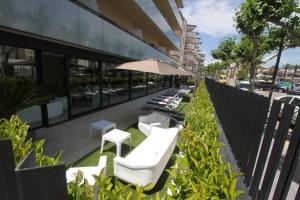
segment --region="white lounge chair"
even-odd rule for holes
[[[174,128],[164,129],[157,127],[153,127],[151,130],[151,134],[125,158],[119,157],[114,157],[114,175],[118,178],[126,182],[130,183],[134,185],[144,186],[151,183],[151,187],[147,189],[151,190],[155,186],[157,182],[168,162],[173,152],[176,145],[177,136],[180,128]]]
[[[68,183],[75,180],[77,175],[78,171],[81,171],[83,173],[83,177],[88,180],[89,185],[93,185],[95,184],[95,180],[93,176],[94,175],[99,175],[103,168],[106,175],[106,168],[107,156],[101,156],[98,163],[98,166],[88,167],[75,167],[69,168],[66,172],[67,183]],[[83,181],[82,182],[83,184]]]
[[[166,115],[164,115],[158,112],[152,112],[151,114],[143,116],[139,116],[138,128],[144,135],[149,136],[151,132],[151,128],[155,126],[158,127],[165,128],[169,128],[170,121],[170,117]]]

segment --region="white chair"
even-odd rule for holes
[[[99,175],[103,168],[106,175],[106,170],[107,156],[101,156],[98,163],[98,166],[88,167],[75,167],[69,168],[66,172],[67,183],[68,183],[75,180],[77,175],[78,171],[81,171],[83,174],[83,178],[87,179],[89,185],[93,185],[95,184],[95,180],[93,176],[94,175]],[[82,181],[83,182],[79,184],[81,184],[84,182]]]
[[[153,127],[150,135],[125,158],[119,157],[118,156],[114,158],[114,175],[118,178],[134,185],[144,186],[151,183],[151,187],[147,189],[150,190],[155,186],[166,166],[173,152],[176,145],[177,135],[180,129],[176,128],[163,129],[158,127]]]
[[[127,140],[129,140],[129,145],[131,149],[131,134],[127,132],[118,129],[114,129],[109,132],[103,135],[102,137],[101,148],[100,152],[102,153],[103,152],[103,148],[105,143],[105,141],[109,141],[115,143],[116,145],[116,150],[117,156],[120,156],[121,154],[121,147],[123,142]]]
[[[164,115],[158,112],[152,112],[151,114],[143,116],[139,116],[139,120],[138,127],[139,129],[144,135],[149,136],[151,132],[151,128],[154,127],[169,128],[170,121],[170,117],[166,115]]]

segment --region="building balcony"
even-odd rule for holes
[[[199,40],[193,37],[186,37],[185,41],[187,45],[188,44],[194,44],[192,45],[198,44]]]
[[[186,44],[185,46],[185,50],[186,49],[194,50],[195,49],[195,45],[193,44]]]
[[[190,49],[185,49],[184,51],[184,55],[189,55],[193,56],[194,54],[194,50]]]
[[[197,33],[193,32],[186,32],[186,37],[193,38],[197,38]]]
[[[159,9],[156,7],[155,3],[151,0],[135,0],[135,1],[137,4],[145,13],[156,25],[156,26],[160,28],[160,29],[165,35],[172,43],[178,50],[180,47],[180,42],[179,40],[173,31],[170,26],[166,21],[164,17],[161,13]]]
[[[124,57],[132,59],[145,59],[154,57],[170,63],[175,63],[177,62],[167,55],[146,43],[142,40],[117,26],[82,7],[70,1],[52,0],[53,1],[43,0],[38,1],[34,0],[21,1],[23,0],[15,0],[13,5],[11,1],[11,6],[7,6],[8,15],[4,16],[0,23],[1,26],[7,27],[21,33],[30,33],[41,39],[45,39],[78,47],[79,48],[87,48],[93,51],[99,51],[121,57]]]
[[[187,24],[186,27],[186,31],[189,32],[193,31],[193,30],[198,26],[194,25]]]
[[[175,0],[153,0],[156,5],[162,14],[165,18],[168,23],[175,32],[182,32],[183,20],[182,20],[180,12],[177,6],[177,4]]]
[[[169,55],[173,57],[173,56],[180,57],[180,52],[178,51],[171,51],[170,50]]]
[[[184,55],[184,60],[189,61],[193,61],[194,58],[193,55]]]

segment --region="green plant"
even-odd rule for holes
[[[45,103],[51,99],[51,96],[47,95],[44,89],[36,86],[34,82],[23,79],[17,79],[5,77],[1,77],[0,80],[0,118],[6,118],[8,119],[18,111],[32,106],[40,104]]]
[[[195,80],[190,78],[190,79],[187,80],[187,84],[190,85],[194,85],[195,84]]]
[[[18,165],[27,154],[33,149],[35,149],[36,159],[38,167],[39,166],[45,166],[54,165],[60,163],[60,160],[61,152],[60,152],[56,155],[53,157],[51,157],[44,155],[43,151],[44,140],[35,141],[35,142],[30,139],[27,138],[28,132],[28,130],[30,126],[23,122],[22,121],[18,116],[14,115],[9,119],[10,120],[4,118],[0,119],[0,139],[10,139],[12,142],[13,151],[16,164]]]
[[[76,175],[76,176],[75,180],[69,183],[68,184],[67,189],[68,187],[68,196],[69,200],[93,200],[94,193],[93,192],[93,187],[88,184],[87,180],[83,178],[83,174],[80,170]]]
[[[143,187],[136,186],[135,194],[130,190],[131,184],[124,185],[117,181],[116,184],[112,184],[112,178],[105,175],[104,169],[103,171],[102,169],[99,175],[93,175],[95,180],[95,187],[89,185],[86,179],[84,179],[81,171],[78,172],[74,181],[68,183],[68,196],[70,200],[88,200],[93,199],[94,189],[97,189],[97,200],[110,200],[112,199],[117,200],[130,200],[134,199],[136,200],[140,200],[144,199],[145,195],[143,192],[149,188],[150,184]],[[159,199],[158,195],[155,199]]]
[[[178,145],[180,152],[177,156],[176,164],[168,171],[172,178],[172,179],[168,184],[168,193],[172,199],[234,199],[244,191],[236,190],[236,184],[237,176],[241,176],[241,173],[233,171],[230,164],[223,162],[223,157],[219,154],[220,148],[224,145],[218,141],[218,139],[220,134],[214,114],[214,110],[205,87],[204,83],[201,83],[191,104],[190,109],[187,114],[186,119],[187,127],[181,132]]]

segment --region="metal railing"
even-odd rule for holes
[[[249,188],[249,195],[254,199],[300,199],[300,187],[297,186],[299,182],[299,169],[298,164],[300,149],[300,114],[297,118],[295,124],[291,123],[296,117],[294,111],[295,107],[289,104],[283,105],[282,102],[275,100],[272,101],[268,98],[260,95],[222,84],[210,79],[206,79],[205,81],[221,125],[228,140],[239,166],[245,177],[244,182]]]

